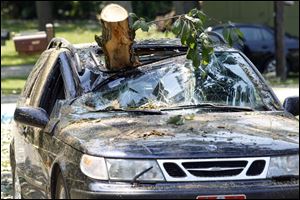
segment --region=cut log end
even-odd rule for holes
[[[120,22],[126,20],[128,17],[128,12],[122,7],[117,4],[110,4],[103,8],[103,9],[100,16],[101,19],[107,22]]]
[[[102,11],[99,19],[102,25],[102,34],[101,41],[97,40],[98,45],[102,47],[104,53],[106,64],[106,68],[110,70],[119,70],[125,68],[135,67],[139,65],[138,58],[134,53],[132,45],[134,40],[134,30],[131,30],[129,26],[128,16],[128,12],[122,7],[116,4],[108,4]]]

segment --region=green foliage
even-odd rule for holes
[[[182,125],[184,125],[185,121],[185,118],[181,115],[178,115],[170,117],[167,121],[167,124]]]
[[[188,46],[187,59],[192,60],[194,66],[197,70],[200,64],[205,65],[209,64],[211,54],[213,53],[212,43],[207,34],[204,30],[204,24],[206,20],[206,15],[201,11],[196,9],[192,9],[188,14],[180,16],[174,23],[172,29],[173,33],[180,37],[182,45]],[[200,41],[202,54],[202,59],[200,58],[199,45]]]
[[[229,46],[233,46],[233,44],[237,42],[242,45],[243,44],[243,40],[244,36],[243,33],[230,22],[228,22],[228,24],[224,27],[223,31],[222,35],[223,34],[224,39],[228,42]]]
[[[173,24],[172,27],[172,32],[181,39],[181,44],[188,47],[187,55],[186,57],[191,60],[196,70],[198,70],[200,64],[204,66],[208,65],[210,61],[211,57],[214,53],[213,42],[205,30],[204,24],[207,18],[207,16],[201,11],[195,8],[191,10],[188,14],[178,16],[174,16],[178,18]],[[231,47],[236,41],[242,44],[243,40],[243,33],[239,29],[235,28],[233,24],[229,22],[225,27],[223,33],[224,38]],[[133,12],[130,15],[134,21],[132,27],[135,31],[139,29],[144,31],[148,31],[151,23],[147,23],[144,18],[138,18]],[[201,44],[201,58],[200,55],[199,44]],[[205,77],[207,75],[201,74]]]
[[[132,1],[132,9],[134,13],[139,16],[143,16],[146,20],[147,21],[154,20],[156,16],[163,15],[171,11],[172,7],[172,1]]]
[[[139,18],[141,19],[138,19],[133,23],[132,28],[134,31],[138,30],[140,27],[142,31],[148,31],[149,29],[149,24],[147,23],[146,22],[144,18]]]

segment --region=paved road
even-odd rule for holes
[[[288,87],[290,88],[282,87],[274,87],[272,88],[274,92],[280,101],[283,102],[286,97],[295,96],[299,96],[299,87]]]
[[[33,67],[33,65],[24,65],[22,66],[15,66],[9,67],[1,66],[1,79],[5,78],[14,77],[21,77],[28,76]]]

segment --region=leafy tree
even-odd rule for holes
[[[205,30],[204,24],[208,17],[205,13],[195,8],[186,14],[178,15],[171,18],[177,18],[172,27],[172,32],[179,37],[180,37],[182,45],[187,46],[188,49],[186,57],[192,61],[196,71],[200,65],[206,66],[210,61],[211,56],[214,52],[213,43],[208,34]],[[234,42],[242,43],[243,33],[239,29],[235,28],[232,23],[228,22],[225,27],[223,33],[224,38],[231,47]],[[129,13],[133,20],[132,29],[136,31],[136,30],[140,29],[144,31],[148,31],[150,26],[156,21],[146,22],[145,18],[139,18],[135,13]],[[202,55],[200,58],[200,46],[201,48]],[[163,19],[168,20],[169,18]]]

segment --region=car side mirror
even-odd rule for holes
[[[287,97],[284,101],[283,106],[286,111],[294,115],[295,116],[299,115],[299,96],[295,97]]]
[[[49,117],[47,113],[44,109],[40,108],[32,107],[27,106],[29,107],[17,107],[14,113],[14,120],[20,123],[35,127],[43,128],[47,125],[49,121]]]

